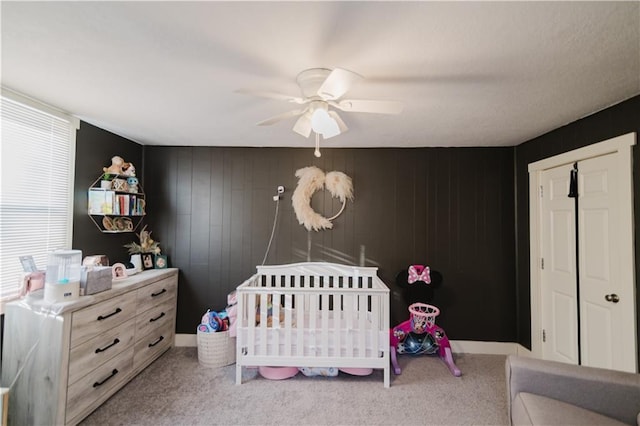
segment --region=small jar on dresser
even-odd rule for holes
[[[42,292],[37,292],[24,299],[5,305],[5,316],[2,368],[2,384],[7,386],[13,382],[20,369],[24,366],[9,394],[9,424],[17,425],[48,424],[77,424],[174,344],[178,274],[177,268],[148,270],[114,282],[110,290],[87,296],[66,303],[49,304],[44,301]]]

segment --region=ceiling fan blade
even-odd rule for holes
[[[344,133],[344,132],[348,131],[348,128],[344,122],[338,114],[334,111],[328,111],[329,116],[333,118],[337,123],[340,130],[340,134]]]
[[[243,89],[239,89],[234,91],[237,93],[255,96],[270,99],[282,100],[293,103],[299,104],[303,104],[307,102],[306,100],[301,98],[283,94],[275,92],[256,90]]]
[[[400,114],[403,110],[404,106],[402,102],[392,101],[368,100],[343,100],[336,103],[332,103],[332,105],[341,110],[347,112],[361,112],[370,113],[393,114]]]
[[[299,110],[294,110],[283,113],[269,118],[259,122],[255,125],[262,126],[271,125],[288,118],[296,116],[304,113],[307,109],[297,109]]]
[[[353,84],[363,78],[361,75],[345,69],[335,68],[327,77],[318,90],[318,95],[327,100],[334,100],[339,98],[345,94]]]
[[[312,130],[311,119],[311,115],[309,111],[300,117],[296,122],[293,128],[293,131],[307,138],[309,137]]]

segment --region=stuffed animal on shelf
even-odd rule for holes
[[[133,163],[127,162],[125,162],[122,167],[123,173],[126,176],[135,177],[136,175],[136,171],[134,166]]]
[[[104,167],[103,170],[104,173],[113,174],[123,174],[123,167],[125,163],[123,158],[119,156],[114,156],[111,160],[112,164],[108,167]]]
[[[390,330],[390,337],[391,359],[395,374],[401,374],[401,369],[397,360],[397,354],[411,354],[416,355],[437,353],[454,376],[460,376],[461,372],[454,362],[449,341],[443,329],[435,324],[435,319],[441,311],[436,307],[425,303],[433,298],[434,283],[438,287],[442,281],[442,275],[431,270],[427,265],[410,265],[408,269],[401,271],[396,278],[396,283],[401,290],[404,301],[409,304],[410,318]]]
[[[137,177],[133,176],[127,177],[127,181],[128,191],[133,193],[137,193],[138,191],[138,185],[139,183]]]

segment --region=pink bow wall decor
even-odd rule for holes
[[[411,265],[408,270],[408,283],[411,284],[417,281],[421,281],[427,284],[431,284],[430,273],[430,269],[428,266],[420,265]]]

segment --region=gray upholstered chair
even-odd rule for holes
[[[610,370],[571,365],[557,362],[514,356],[508,356],[506,362],[506,372],[509,418],[512,425],[640,425],[640,374],[627,373]]]

